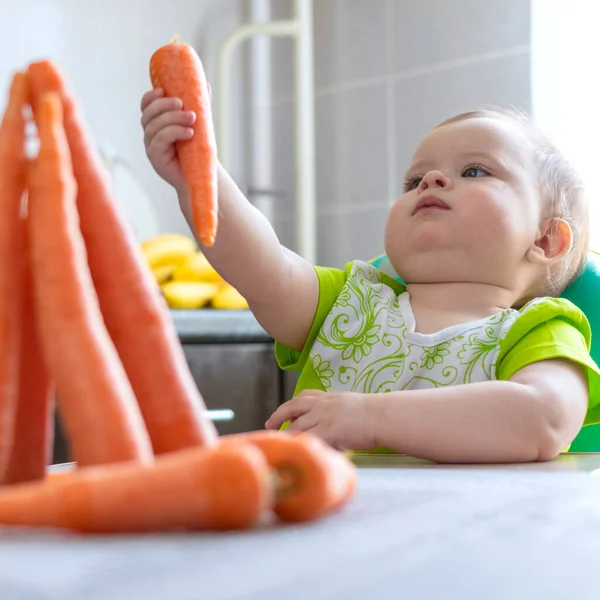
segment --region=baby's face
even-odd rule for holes
[[[516,124],[493,118],[476,118],[449,124],[434,130],[419,145],[406,172],[404,192],[391,209],[386,226],[385,244],[390,260],[405,281],[474,281],[508,286],[517,275],[516,270],[539,234],[542,209],[535,178],[532,143]]]

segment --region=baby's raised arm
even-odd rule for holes
[[[301,350],[309,332],[318,302],[318,281],[312,264],[281,245],[274,230],[264,215],[249,202],[224,168],[218,165],[218,191],[219,219],[216,240],[212,247],[201,246],[203,253],[218,273],[244,296],[259,323],[274,339],[294,349]],[[165,98],[160,90],[154,90],[144,95],[141,105],[145,147],[149,160],[158,174],[176,189],[182,212],[194,232],[188,194],[175,149],[175,141],[190,138],[193,132],[190,126],[194,120],[194,115],[182,110],[180,101],[176,98]]]
[[[311,264],[293,252],[281,245],[274,230],[265,216],[247,200],[225,169],[219,165],[218,178],[219,220],[217,237],[213,246],[201,248],[208,260],[221,276],[235,287],[247,300],[251,310],[264,329],[276,340],[294,349],[301,350],[310,329],[318,301],[318,284],[316,274]],[[185,192],[179,194],[181,208],[191,228],[192,222],[189,202]]]

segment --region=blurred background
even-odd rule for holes
[[[592,30],[600,9],[590,0],[312,0],[312,48],[314,56],[315,248],[317,262],[338,266],[354,258],[368,258],[382,251],[382,228],[388,206],[399,193],[402,175],[414,145],[437,122],[455,113],[483,105],[514,106],[531,112],[588,174],[594,175],[595,153],[589,142],[599,131],[594,57],[597,34]],[[160,231],[189,233],[169,187],[154,173],[145,156],[139,119],[139,100],[149,87],[148,60],[154,50],[178,34],[198,50],[213,88],[213,108],[216,120],[219,113],[218,56],[225,39],[241,25],[257,20],[287,20],[294,16],[295,0],[6,0],[0,0],[0,31],[4,47],[0,61],[0,90],[3,104],[11,72],[35,58],[51,57],[67,72],[79,97],[94,135],[108,157],[125,162],[114,169],[120,200],[126,207],[140,239]],[[227,166],[242,189],[270,216],[283,243],[297,249],[297,179],[296,157],[295,40],[290,37],[257,36],[242,43],[232,53],[228,118],[230,157]]]
[[[597,246],[599,215],[595,198],[596,140],[600,131],[600,92],[595,84],[600,4],[589,0],[209,0],[0,0],[0,106],[3,110],[11,74],[33,60],[50,57],[67,73],[111,174],[116,197],[140,243],[169,232],[191,237],[171,189],[156,175],[146,158],[140,121],[140,99],[150,86],[148,67],[151,54],[177,34],[197,49],[212,87],[212,100],[220,157],[248,198],[270,219],[283,244],[324,265],[341,266],[352,259],[369,259],[382,252],[383,227],[388,208],[401,191],[403,174],[415,145],[434,125],[455,113],[484,106],[515,107],[530,113],[581,170],[592,194],[593,240]],[[293,379],[286,382],[274,363],[271,342],[246,311],[172,310],[188,359],[210,408],[235,412],[235,419],[223,417],[222,432],[260,428],[275,406],[291,394]],[[204,308],[214,290],[195,281],[189,293],[176,286],[171,308]],[[198,259],[183,269],[182,281],[201,274],[211,286],[217,279]],[[251,35],[269,21],[278,35]],[[243,302],[228,296],[220,308],[243,308]],[[162,267],[167,250],[153,249]],[[178,245],[179,257],[192,251]],[[297,27],[300,37],[286,36]]]

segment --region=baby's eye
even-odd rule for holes
[[[405,180],[404,185],[404,190],[405,192],[416,189],[419,185],[422,179],[421,177],[410,177]]]
[[[476,166],[471,166],[466,169],[463,173],[463,177],[471,178],[482,177],[489,175],[488,171],[482,167]]]

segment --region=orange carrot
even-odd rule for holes
[[[63,101],[64,125],[71,154],[72,165],[78,188],[77,199],[81,231],[85,242],[90,269],[106,326],[118,352],[136,396],[156,454],[194,446],[210,445],[216,442],[217,434],[215,427],[206,415],[206,406],[191,373],[176,330],[164,299],[157,289],[152,273],[143,256],[142,252],[112,195],[108,174],[88,137],[84,120],[62,74],[50,60],[30,64],[28,71],[35,112],[35,98],[47,91],[60,92]]]
[[[20,279],[21,273],[18,259],[21,240],[19,222],[25,184],[25,118],[23,113],[27,102],[27,81],[24,73],[16,73],[12,80],[7,107],[0,126],[0,330],[0,482],[4,481],[12,449],[18,397],[20,330]]]
[[[193,47],[174,38],[172,42],[161,47],[152,54],[150,61],[150,76],[153,88],[162,88],[167,97],[176,97],[181,99],[184,110],[195,111],[196,119],[193,125],[194,135],[189,139],[176,142],[176,149],[189,192],[195,230],[203,245],[212,246],[216,237],[218,216],[217,170],[218,165],[216,145],[208,85],[202,63]]]
[[[45,481],[21,484],[0,491],[0,524],[33,527],[69,529],[80,533],[124,533],[162,531],[177,529],[200,530],[225,530],[251,528],[271,505],[272,497],[269,484],[269,468],[261,452],[250,444],[227,447],[193,448],[162,455],[150,466],[127,463],[80,468]]]
[[[19,390],[13,446],[5,483],[17,483],[45,478],[47,466],[51,463],[54,438],[54,387],[43,357],[38,334],[34,303],[30,253],[27,237],[27,221],[21,219],[22,243],[20,260],[21,266],[21,295],[22,300],[21,319],[21,338],[19,376]]]
[[[57,95],[49,94],[40,98],[36,113],[40,149],[37,158],[30,163],[28,221],[34,285],[35,307],[43,354],[52,380],[56,382],[57,401],[74,459],[81,466],[130,460],[149,462],[153,460],[151,444],[133,392],[117,353],[106,330],[86,260],[86,252],[79,228],[75,199],[76,185],[71,168],[70,155],[62,124],[61,100]]]
[[[241,434],[233,434],[220,437],[222,446],[253,443],[262,451],[269,465],[276,472],[274,513],[283,521],[299,522],[317,519],[340,508],[353,496],[356,486],[356,467],[344,454],[330,447],[318,437],[308,433],[294,434],[283,431],[260,430]]]

